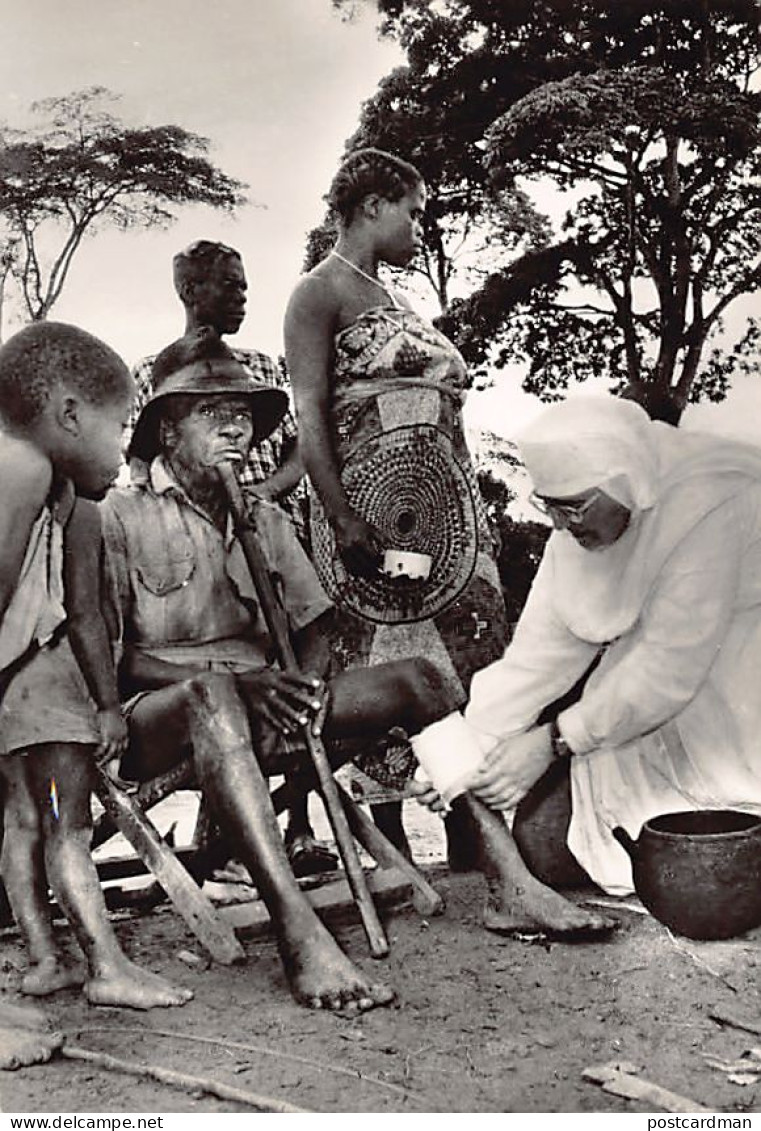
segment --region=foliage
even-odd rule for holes
[[[505,601],[508,624],[514,625],[519,619],[527,598],[551,531],[549,527],[541,523],[518,521],[505,513],[500,522],[501,548],[497,562]]]
[[[412,161],[421,172],[427,184],[429,199],[426,215],[423,253],[409,271],[423,277],[435,292],[442,313],[451,303],[453,281],[472,287],[481,284],[489,271],[495,269],[522,248],[540,246],[549,239],[549,226],[532,205],[527,194],[516,186],[494,193],[479,145],[479,130],[458,139],[456,147],[451,146],[447,116],[452,110],[429,100],[425,86],[410,81],[410,68],[398,68],[380,82],[377,93],[362,108],[359,127],[346,144],[347,153],[366,146],[377,146]],[[310,233],[305,268],[309,269],[327,254],[335,239],[336,225],[329,212],[321,225]]]
[[[671,399],[680,411],[690,398],[723,396],[733,376],[758,358],[759,328],[755,322],[729,347],[721,337],[722,316],[733,301],[761,284],[761,212],[757,184],[761,166],[760,95],[751,82],[757,69],[756,7],[752,0],[448,0],[378,0],[382,33],[396,39],[406,51],[407,65],[386,78],[362,112],[361,128],[349,144],[383,144],[418,162],[434,186],[434,221],[443,228],[468,220],[470,238],[482,231],[492,235],[504,259],[494,267],[487,253],[488,278],[476,281],[468,297],[448,303],[443,324],[476,368],[528,363],[527,389],[547,398],[562,396],[569,382],[603,375],[647,404]],[[562,229],[553,235],[538,216],[503,243],[512,222],[504,204],[522,199],[528,216],[532,198],[550,185],[568,205]]]
[[[477,475],[479,488],[489,524],[497,540],[499,536],[499,523],[508,506],[516,498],[515,493],[503,478],[497,476],[489,469],[479,468]]]
[[[61,97],[42,100],[31,107],[40,124],[27,131],[3,129],[0,135],[0,214],[8,235],[6,246],[13,250],[13,272],[19,284],[30,319],[45,319],[62,292],[73,259],[85,235],[105,222],[122,228],[164,226],[174,219],[172,208],[195,202],[230,211],[243,202],[243,185],[229,177],[208,161],[208,141],[175,125],[133,128],[123,123],[106,109],[117,97],[101,87],[93,87]]]
[[[508,505],[515,497],[514,493],[503,480],[487,470],[478,470],[478,482],[497,550],[497,563],[506,606],[508,624],[514,624],[518,620],[532,583],[550,533],[550,526],[537,522],[524,522],[513,519],[507,512]]]

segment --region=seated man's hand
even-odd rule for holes
[[[553,760],[550,726],[533,727],[533,729],[503,741],[486,757],[484,764],[475,776],[470,788],[477,797],[491,808],[501,810],[513,809],[550,766]]]
[[[324,701],[324,683],[315,676],[280,672],[263,669],[237,675],[238,687],[250,711],[283,733],[293,733],[321,715]]]
[[[320,708],[313,714],[311,731],[314,736],[319,738],[322,733],[330,706],[331,698],[330,686],[323,680],[318,677],[315,672],[309,672],[308,676],[312,681],[315,686],[315,700],[320,699]]]

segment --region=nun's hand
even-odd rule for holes
[[[523,733],[502,741],[486,758],[483,765],[474,778],[470,788],[477,797],[491,808],[501,810],[512,810],[553,763],[553,758],[550,725],[533,728]]]

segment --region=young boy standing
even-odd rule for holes
[[[0,349],[0,477],[0,674],[21,657],[30,657],[6,686],[0,706],[0,782],[4,794],[5,824],[2,869],[11,906],[28,945],[31,964],[20,988],[28,994],[43,995],[83,980],[63,962],[54,939],[47,900],[48,881],[72,928],[87,962],[86,995],[94,1004],[143,1008],[184,1004],[192,995],[133,965],[121,951],[108,919],[99,881],[90,853],[93,752],[104,758],[117,754],[125,744],[110,645],[99,602],[100,530],[97,508],[74,494],[101,498],[118,473],[122,435],[134,396],[131,378],[121,359],[102,342],[78,329],[60,323],[39,323],[24,329]],[[68,618],[68,636],[29,655],[35,641],[44,642]]]

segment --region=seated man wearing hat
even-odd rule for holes
[[[146,480],[112,491],[103,504],[104,531],[113,577],[114,601],[124,647],[120,671],[130,732],[130,749],[120,769],[124,776],[141,781],[163,772],[192,750],[198,780],[221,828],[248,869],[269,910],[295,998],[315,1008],[369,1008],[390,1002],[393,991],[369,982],[338,947],[298,888],[289,866],[262,770],[278,739],[323,714],[324,694],[321,680],[329,661],[325,623],[331,607],[286,517],[275,507],[251,496],[261,546],[282,597],[303,676],[272,669],[270,640],[240,545],[232,533],[227,497],[217,470],[221,461],[245,461],[250,447],[274,428],[288,404],[284,392],[253,379],[212,331],[202,328],[169,346],[155,359],[153,397],[144,405],[132,436],[131,453],[150,464]],[[367,738],[399,725],[412,735],[451,709],[435,667],[423,659],[390,663],[367,671],[345,672],[332,681],[324,726],[325,739]]]

